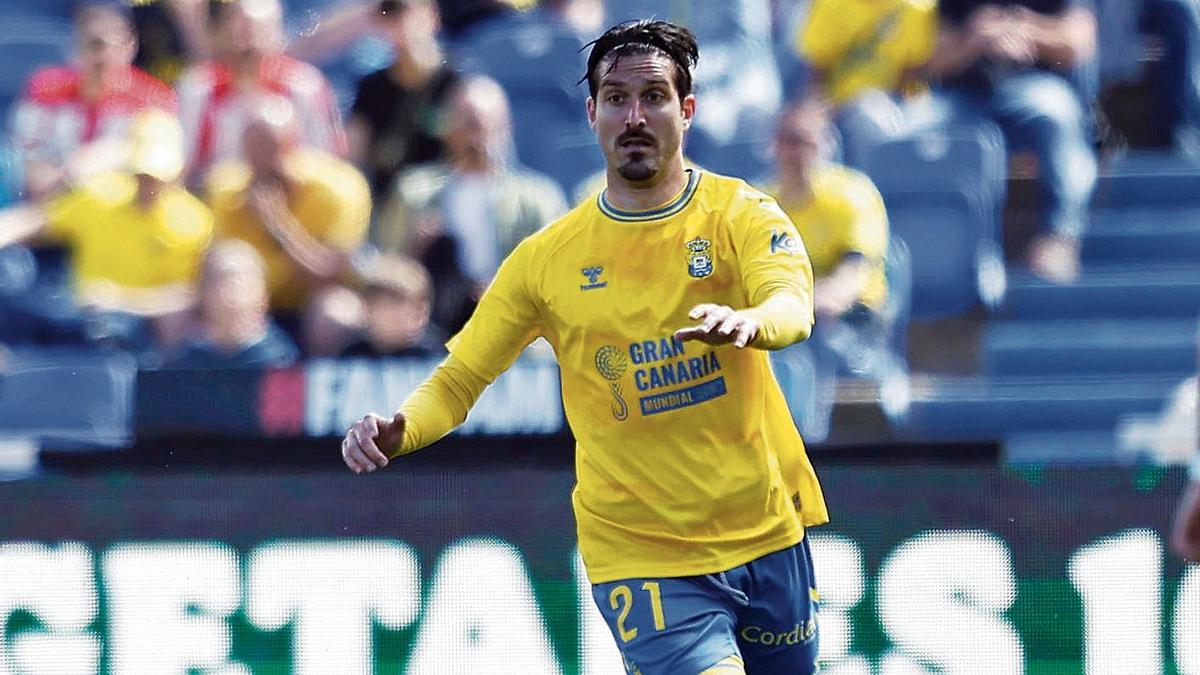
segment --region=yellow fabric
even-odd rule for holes
[[[811,198],[804,204],[780,204],[797,228],[810,256],[815,276],[819,279],[830,274],[848,253],[860,253],[866,258],[872,269],[859,300],[863,305],[875,309],[881,308],[887,297],[885,262],[889,233],[886,211],[881,195],[867,176],[846,167],[830,165],[816,170],[812,179]],[[778,191],[771,187],[768,191],[778,197]]]
[[[171,286],[189,287],[196,281],[201,257],[210,240],[213,224],[209,208],[181,187],[167,186],[149,209],[144,210],[136,204],[137,181],[131,174],[105,173],[86,179],[80,186],[48,203],[46,207],[46,234],[70,247],[75,294],[82,300],[96,293],[107,296],[109,291],[141,291]]]
[[[301,226],[320,243],[349,252],[357,249],[365,241],[370,215],[371,203],[369,187],[365,179],[355,167],[328,154],[307,150],[297,150],[285,157],[285,170],[296,182],[296,188],[288,196],[288,208]],[[300,310],[315,289],[312,283],[290,260],[274,238],[260,223],[246,203],[244,194],[250,183],[251,173],[249,166],[241,162],[231,162],[214,168],[208,179],[208,198],[216,217],[216,237],[240,239],[252,244],[265,259],[272,310]]]
[[[800,54],[821,72],[828,96],[838,105],[869,89],[899,92],[905,73],[924,64],[933,53],[938,29],[935,0],[814,0],[806,25],[799,34],[797,47]]]
[[[687,576],[726,570],[800,541],[804,527],[828,521],[822,492],[764,350],[674,342],[673,331],[695,323],[687,314],[697,303],[718,303],[742,310],[777,294],[794,297],[798,315],[776,320],[805,324],[804,334],[812,324],[812,276],[808,258],[793,226],[772,199],[733,178],[691,171],[689,186],[675,201],[646,214],[621,212],[606,206],[603,192],[521,243],[502,266],[471,320],[449,344],[451,355],[484,381],[493,381],[535,337],[544,336],[553,346],[560,365],[565,412],[577,440],[577,484],[573,497],[581,552],[592,583],[635,577]],[[428,429],[426,404],[411,400],[402,408],[418,427]],[[417,449],[407,438],[402,452]],[[424,442],[439,434],[424,431]]]
[[[405,402],[401,409],[406,419],[403,442],[400,448],[383,448],[390,458],[429,445],[442,437],[465,420],[470,409],[488,385],[488,381],[473,372],[451,354],[439,365],[435,371]]]

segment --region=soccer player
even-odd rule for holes
[[[539,335],[551,342],[560,364],[565,408],[577,441],[577,483],[573,496],[580,548],[596,601],[632,673],[670,675],[704,673],[811,673],[817,665],[816,592],[805,528],[828,521],[823,496],[766,354],[809,336],[813,320],[812,268],[795,228],[773,200],[736,179],[684,168],[680,145],[698,107],[690,85],[699,50],[690,31],[668,22],[642,21],[614,26],[591,45],[586,76],[590,92],[586,111],[607,162],[607,189],[519,244],[501,267],[470,321],[448,344],[450,356],[389,419],[370,414],[351,426],[342,444],[343,461],[356,473],[370,472],[433,442],[462,422],[479,394]]]
[[[1190,480],[1178,506],[1170,541],[1172,549],[1178,556],[1190,561],[1200,563],[1200,453],[1193,461],[1189,472]]]
[[[1177,508],[1170,540],[1171,549],[1180,557],[1193,562],[1200,563],[1200,449],[1197,449],[1192,461],[1189,472],[1189,482]],[[1197,360],[1200,365],[1200,334],[1197,334]],[[1200,381],[1196,384],[1200,388]]]

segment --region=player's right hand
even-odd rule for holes
[[[393,451],[400,447],[404,435],[405,419],[402,413],[398,412],[391,419],[383,418],[371,412],[353,424],[346,434],[341,447],[343,460],[348,467],[357,474],[369,473],[388,464],[388,458],[384,451]]]

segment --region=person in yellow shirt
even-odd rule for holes
[[[255,102],[253,117],[247,125],[243,140],[246,161],[233,161],[214,167],[207,180],[208,201],[214,212],[217,238],[243,240],[254,246],[265,261],[271,309],[286,327],[296,330],[313,297],[324,288],[336,285],[351,273],[351,255],[365,243],[372,202],[367,181],[355,167],[328,154],[299,146],[295,113],[289,101],[278,97],[265,97]]]
[[[64,244],[70,252],[72,287],[76,303],[84,310],[84,316],[107,313],[150,319],[163,346],[176,344],[193,300],[200,262],[212,234],[212,217],[208,207],[177,184],[183,168],[182,130],[173,115],[153,108],[138,115],[132,122],[123,151],[127,152],[124,171],[105,172],[86,179],[71,190],[43,204],[25,204],[0,212],[0,248],[41,235],[48,240]],[[129,325],[140,326],[143,322],[134,320]]]
[[[748,672],[812,673],[817,662],[816,598],[806,529],[829,520],[820,486],[773,373],[768,353],[808,337],[813,321],[812,269],[800,236],[773,199],[738,179],[685,168],[680,147],[698,105],[690,87],[699,49],[690,30],[662,21],[640,21],[612,27],[591,46],[586,77],[591,93],[586,109],[608,167],[606,189],[519,244],[502,265],[465,328],[448,343],[450,355],[393,416],[367,415],[350,428],[342,444],[342,459],[355,473],[368,473],[436,441],[461,423],[484,389],[538,336],[551,343],[560,366],[565,410],[576,440],[577,484],[572,497],[581,553],[597,605],[631,671],[645,675]]]
[[[777,170],[774,184],[767,188],[795,225],[809,253],[815,276],[814,297],[816,324],[810,340],[777,354],[776,365],[789,382],[798,382],[790,399],[807,440],[821,442],[828,435],[838,370],[874,376],[881,380],[905,375],[902,356],[889,352],[886,339],[891,330],[886,267],[890,231],[882,196],[868,177],[856,171],[827,161],[831,146],[830,109],[825,102],[808,98],[784,108],[778,120],[775,139]]]
[[[861,166],[872,143],[901,134],[909,125],[907,98],[924,90],[920,72],[934,51],[938,30],[936,0],[814,0],[804,25],[797,35],[796,51],[813,69],[817,93],[829,99],[838,109],[838,127],[843,137],[843,158],[851,166]]]

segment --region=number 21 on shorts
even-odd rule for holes
[[[626,628],[625,623],[634,603],[634,592],[625,584],[614,586],[609,594],[609,604],[612,609],[619,612],[616,623],[620,639],[626,643],[634,639],[638,633],[638,627]],[[665,629],[665,621],[661,598],[660,586],[658,582],[647,581],[642,584],[642,589],[649,598],[655,630],[661,631]]]

